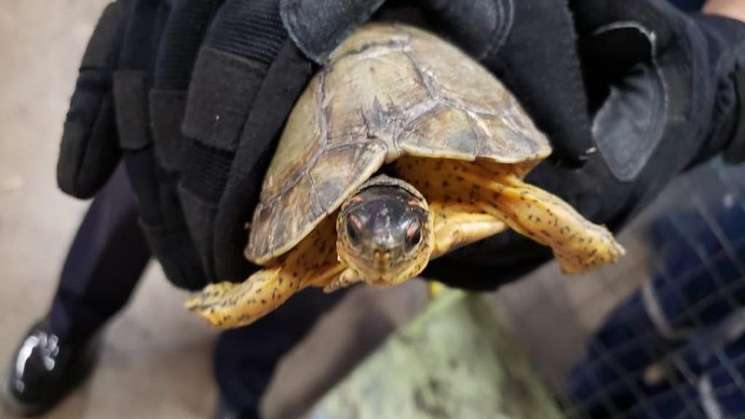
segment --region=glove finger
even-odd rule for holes
[[[279,8],[283,22],[291,38],[299,49],[310,59],[319,64],[325,63],[331,53],[356,27],[370,19],[374,12],[382,6],[385,0],[279,0]]]
[[[461,1],[437,0],[425,0],[418,3],[425,11],[429,20],[435,23],[434,27],[440,32],[444,33],[453,41],[479,61],[497,53],[506,43],[515,23],[515,6],[511,0],[474,0],[465,2]]]
[[[554,149],[553,159],[575,167],[581,166],[587,158],[587,153],[592,147],[592,141],[585,88],[575,42],[576,38],[571,14],[565,0],[553,0],[537,2],[514,2],[514,21],[509,35],[500,49],[493,50],[481,61],[492,70],[519,99],[538,127],[549,135]]]
[[[179,190],[187,222],[209,276],[214,281],[214,220],[216,216],[218,203],[224,191],[235,152],[238,146],[241,131],[262,81],[283,44],[287,41],[287,35],[280,21],[277,0],[228,0],[221,7],[211,24],[195,65],[190,87],[183,129],[188,139],[184,152],[184,166]]]
[[[112,174],[120,158],[111,89],[112,75],[117,65],[124,29],[129,16],[125,1],[119,1],[111,4],[104,10],[90,39],[81,63],[80,72],[65,121],[57,170],[57,179],[60,189],[73,196],[80,198],[89,198],[99,190]]]
[[[163,222],[159,201],[159,193],[155,177],[155,166],[148,165],[150,158],[143,159],[139,155],[152,154],[152,143],[147,91],[149,91],[159,39],[164,22],[164,16],[167,11],[160,0],[135,0],[129,3],[131,18],[126,28],[119,59],[119,67],[114,76],[114,93],[117,124],[120,128],[120,145],[126,160],[141,160],[145,163],[130,164],[129,176],[132,181],[134,191],[137,196],[141,219],[148,223],[154,224]]]
[[[181,131],[181,127],[186,107],[187,91],[199,50],[210,22],[215,12],[221,4],[222,0],[183,0],[175,3],[164,29],[157,58],[153,83],[153,88],[150,93],[150,109],[156,156],[160,166],[170,172],[179,172],[182,152],[186,141]]]
[[[189,90],[189,96],[183,130],[188,137],[196,140],[201,146],[229,153],[235,152],[241,129],[260,85],[269,67],[288,37],[279,19],[278,0],[227,0],[219,10],[209,29],[195,66]]]
[[[678,12],[674,10],[660,22],[634,21],[637,10],[632,8],[626,20],[599,27],[591,34],[580,38],[579,45],[588,80],[587,84],[593,112],[593,134],[597,148],[593,156],[595,181],[606,183],[608,193],[593,190],[588,185],[588,196],[594,194],[604,199],[601,220],[618,229],[637,211],[650,202],[672,177],[686,168],[701,149],[705,132],[699,121],[710,119],[702,116],[710,107],[713,88],[702,75],[707,74],[705,61],[699,58],[706,54],[691,54],[690,49],[706,51],[705,44],[683,46],[687,43],[704,41],[687,35],[682,29],[685,25]],[[646,8],[652,16],[659,11],[652,1]],[[677,19],[678,25],[675,34],[659,35],[668,31]]]
[[[224,0],[180,0],[175,2],[169,14],[163,33],[156,62],[154,82],[154,89],[173,91],[187,91],[191,78],[193,68],[210,23],[216,12],[222,4]]]
[[[162,224],[143,225],[153,251],[158,258],[168,278],[177,286],[193,290],[201,288],[207,284],[199,253],[189,230],[178,194],[178,185],[182,153],[185,141],[181,128],[186,104],[187,90],[196,58],[210,20],[222,1],[183,0],[175,3],[170,13],[164,29],[156,62],[153,88],[149,93],[152,135],[154,144],[151,164],[160,168],[156,174],[159,189],[160,207],[164,219]]]
[[[181,213],[176,192],[176,178],[161,168],[156,158],[154,144],[151,132],[151,118],[149,114],[148,93],[151,87],[160,38],[169,12],[167,5],[159,0],[134,0],[131,13],[134,18],[127,27],[120,59],[120,69],[114,76],[114,94],[116,105],[117,125],[121,127],[120,144],[124,152],[124,157],[133,188],[138,198],[141,225],[152,251],[159,261],[168,279],[178,287],[194,290],[201,288],[206,284],[198,258]]]
[[[219,277],[234,280],[242,278],[255,268],[243,255],[243,247],[236,244],[245,244],[248,236],[245,226],[258,202],[263,178],[276,146],[276,141],[297,98],[302,92],[313,73],[313,66],[291,42],[287,42],[272,65],[256,97],[256,103],[262,105],[253,107],[245,125],[238,150],[233,163],[231,173],[221,200],[215,223],[215,269]]]
[[[621,3],[610,0],[573,0],[572,4],[578,35],[578,44],[587,87],[591,114],[595,114],[608,97],[613,84],[631,74],[640,63],[654,68],[664,84],[665,94],[680,97],[669,97],[676,102],[671,110],[678,113],[691,112],[683,104],[690,92],[692,72],[701,70],[703,63],[694,61],[694,57],[687,52],[693,48],[704,51],[708,48],[701,44],[694,47],[686,33],[691,28],[684,15],[665,1],[653,0],[633,0]]]

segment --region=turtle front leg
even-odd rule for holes
[[[260,270],[241,283],[223,282],[209,285],[186,302],[186,308],[204,318],[215,327],[226,329],[238,327],[250,324],[282,305],[287,299],[304,287],[299,281],[292,281],[282,276],[282,268]]]
[[[330,293],[340,289],[348,287],[356,283],[363,282],[365,281],[358,272],[351,268],[347,268],[339,275],[333,279],[324,287],[323,291],[326,293]]]
[[[336,254],[334,226],[333,221],[322,223],[294,249],[289,252],[272,266],[256,272],[241,283],[223,282],[209,285],[186,302],[186,308],[198,314],[214,326],[223,329],[234,328],[251,324],[284,304],[291,296],[309,286],[325,287],[346,268],[339,262]]]

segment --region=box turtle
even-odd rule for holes
[[[420,274],[430,260],[462,246],[502,232],[508,227],[544,245],[550,246],[564,273],[578,273],[615,260],[625,252],[605,227],[590,223],[560,198],[520,180],[552,151],[549,143],[511,94],[492,74],[451,44],[423,30],[405,25],[367,24],[348,37],[333,53],[327,65],[312,79],[290,115],[265,178],[260,199],[251,223],[246,258],[264,267],[240,284],[225,282],[210,285],[189,300],[186,306],[219,327],[230,328],[249,324],[280,306],[291,296],[307,287],[323,287],[327,292],[358,282],[386,286],[399,284]]]

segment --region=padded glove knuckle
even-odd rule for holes
[[[94,195],[110,177],[120,157],[112,99],[110,94],[98,91],[88,91],[76,88],[64,126],[57,167],[57,179],[59,188],[66,193],[78,198],[88,198]]]
[[[57,167],[57,182],[62,191],[78,198],[88,198],[94,195],[111,176],[119,160],[120,154],[118,149],[116,128],[111,90],[113,70],[116,66],[126,20],[126,10],[120,2],[110,4],[104,11],[90,39],[82,60],[80,72],[65,121]]]
[[[325,63],[332,51],[360,24],[368,20],[377,9],[383,4],[386,0],[279,0],[282,20],[290,36],[301,51],[310,59],[319,64]]]
[[[190,87],[183,127],[185,135],[216,149],[231,152],[236,148],[237,139],[258,85],[261,81],[265,70],[252,61],[244,60],[215,49],[203,49],[199,55]]]

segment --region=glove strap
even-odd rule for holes
[[[737,95],[737,110],[735,113],[735,122],[736,126],[733,132],[730,143],[727,146],[723,154],[724,160],[730,163],[740,163],[745,162],[745,64],[738,63],[735,68],[734,76]]]

